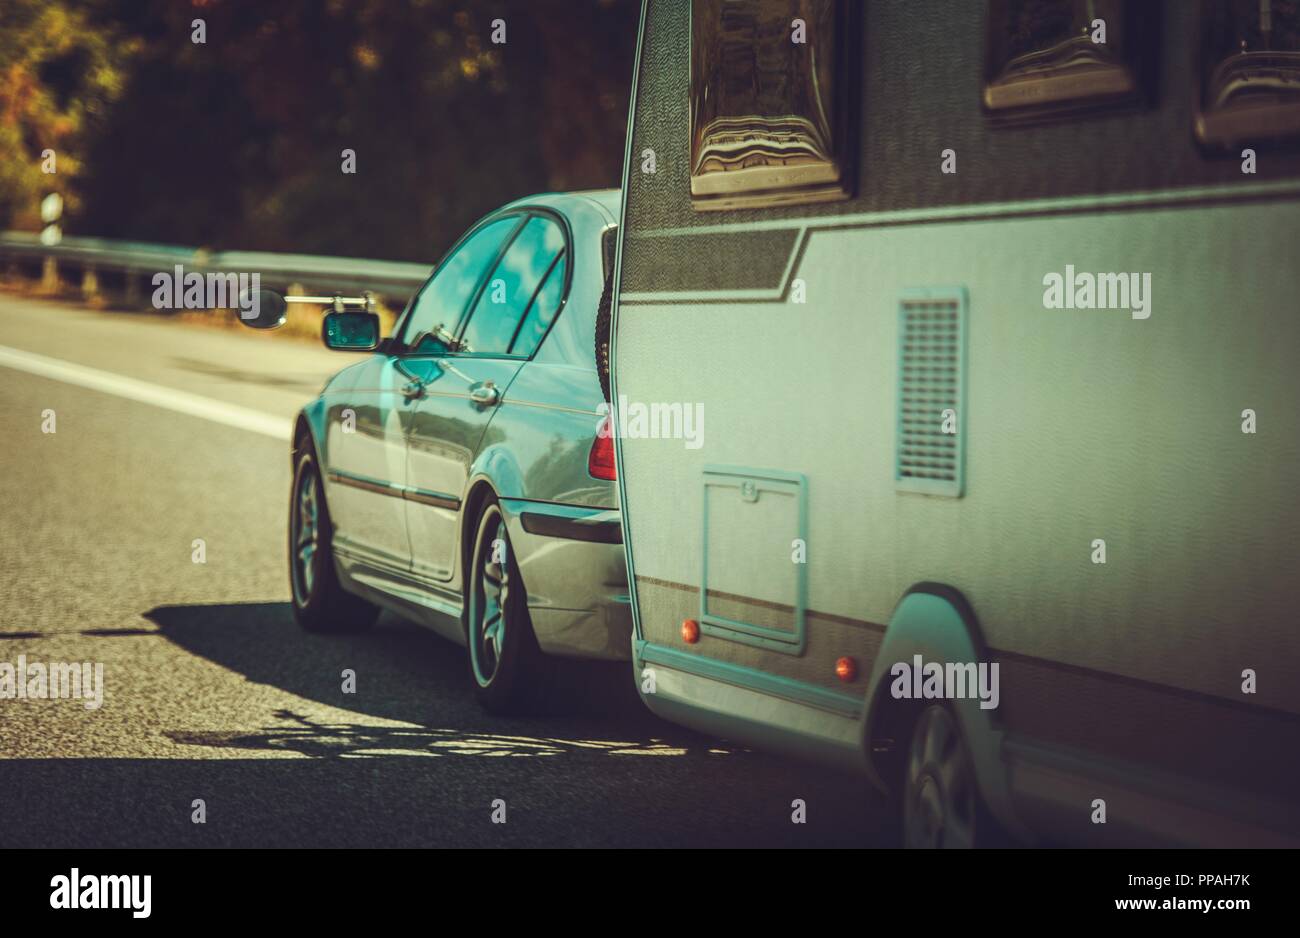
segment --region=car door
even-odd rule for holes
[[[358,365],[352,387],[330,409],[328,464],[325,474],[335,549],[386,568],[408,569],[410,550],[401,495],[406,473],[404,432],[400,412],[403,402],[391,359],[379,354]]]
[[[455,573],[459,513],[476,454],[483,449],[485,432],[519,368],[536,348],[541,323],[548,325],[561,303],[564,278],[565,232],[558,220],[542,213],[527,217],[480,288],[457,334],[453,352],[430,357],[420,365],[423,388],[408,437],[408,479],[413,492],[407,503],[407,519],[412,543],[414,568],[418,573],[446,581]],[[553,275],[560,286],[559,295],[546,287]]]
[[[401,336],[390,343],[387,354],[376,355],[363,366],[348,399],[355,421],[353,429],[332,435],[331,462],[327,478],[331,482],[330,503],[338,542],[342,548],[391,568],[409,572],[413,554],[407,527],[406,499],[420,497],[422,490],[411,486],[408,477],[407,435],[423,389],[436,373],[436,350],[445,350],[487,272],[495,264],[509,235],[523,222],[518,216],[490,221],[460,241],[417,295],[402,323]]]

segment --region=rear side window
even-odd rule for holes
[[[528,221],[503,255],[481,291],[461,340],[462,352],[485,355],[530,354],[512,348],[521,326],[565,245],[564,233],[558,224],[546,217],[534,216]]]
[[[556,259],[530,306],[509,349],[510,355],[531,356],[540,344],[561,306],[564,298],[567,258],[563,251]]]
[[[402,336],[403,345],[414,346],[415,351],[439,352],[447,350],[446,340],[455,334],[463,314],[489,266],[496,260],[505,239],[519,224],[519,217],[507,217],[487,224],[465,241],[439,269],[418,295]]]

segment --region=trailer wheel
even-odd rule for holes
[[[904,770],[902,797],[904,846],[910,848],[967,848],[992,845],[997,839],[997,824],[984,806],[978,788],[973,761],[954,715],[946,705],[929,705],[916,721]]]

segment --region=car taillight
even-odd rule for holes
[[[612,481],[617,478],[613,438],[609,416],[606,416],[601,423],[589,452],[588,465],[588,471],[593,478]]]

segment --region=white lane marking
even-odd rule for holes
[[[290,438],[293,424],[290,420],[187,392],[5,346],[0,346],[0,365],[48,378],[141,402],[286,441]]]

